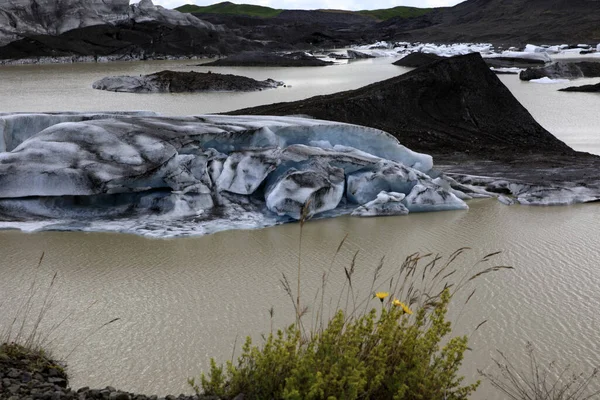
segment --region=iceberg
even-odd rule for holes
[[[300,219],[304,208],[307,216],[317,217],[352,213],[350,204],[365,205],[362,214],[401,215],[410,211],[429,211],[467,209],[462,199],[471,199],[468,187],[434,172],[432,157],[411,151],[385,132],[355,125],[297,117],[202,115],[185,117],[168,117],[146,112],[0,114],[0,228],[44,229],[113,230],[161,237],[192,234],[205,234],[224,229],[262,227]],[[386,199],[381,192],[390,193]]]

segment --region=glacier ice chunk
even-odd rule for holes
[[[373,166],[351,174],[347,178],[347,187],[346,194],[348,201],[359,204],[364,204],[375,199],[379,193],[383,191],[390,192],[398,192],[406,194],[410,193],[414,186],[421,181],[430,180],[428,176],[418,171],[398,163],[382,160]]]
[[[303,207],[307,207],[307,218],[321,212],[335,209],[342,199],[344,192],[344,174],[343,169],[331,166],[326,163],[314,162],[300,170],[293,168],[289,169],[274,182],[268,185],[265,196],[267,208],[281,216],[286,215],[298,220],[301,218]]]
[[[405,215],[410,212],[402,202],[406,195],[402,193],[381,191],[377,196],[376,199],[369,202],[357,208],[352,212],[352,216],[368,217],[377,216],[386,216]]]
[[[436,185],[427,186],[418,184],[412,190],[403,201],[410,212],[428,212],[437,211],[460,210],[467,210],[468,206],[465,202],[446,190]]]

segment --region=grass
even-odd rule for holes
[[[363,15],[372,17],[378,20],[385,20],[390,19],[396,17],[407,18],[411,18],[421,16],[427,14],[435,9],[432,8],[422,8],[402,6],[399,6],[387,9],[369,10],[365,10],[357,11],[357,13]]]
[[[206,6],[200,6],[191,4],[187,4],[176,8],[176,10],[185,13],[208,13],[238,15],[243,15],[255,17],[270,18],[276,17],[284,10],[261,6],[246,4],[236,4],[229,2],[224,2]],[[340,13],[359,14],[373,18],[377,20],[386,20],[395,17],[410,18],[420,16],[431,12],[434,8],[423,8],[400,6],[387,9],[352,11],[323,9],[318,11]]]
[[[499,359],[494,360],[498,374],[479,371],[481,375],[490,381],[492,385],[505,395],[506,399],[517,400],[584,400],[597,399],[600,395],[600,390],[591,390],[591,383],[597,378],[600,371],[597,367],[589,374],[579,373],[572,373],[569,365],[559,368],[556,362],[550,363],[547,367],[541,364],[537,359],[533,345],[528,342],[526,350],[529,359],[528,368],[518,368],[499,350]]]
[[[224,2],[206,6],[199,6],[191,4],[187,4],[176,8],[176,10],[185,13],[212,13],[219,14],[242,15],[255,17],[270,18],[275,17],[280,14],[283,10],[260,6],[247,4],[236,4],[228,2]]]
[[[0,326],[0,341],[1,349],[0,356],[14,356],[21,353],[30,355],[32,359],[42,360],[51,358],[48,352],[56,333],[65,325],[71,324],[79,318],[85,315],[97,302],[93,301],[84,309],[67,313],[49,322],[48,313],[53,310],[58,290],[59,277],[57,272],[52,273],[49,283],[44,284],[40,276],[45,253],[42,253],[36,266],[34,276],[28,289],[21,296],[20,303],[16,308],[13,315],[6,326]],[[74,344],[72,350],[65,356],[65,360],[84,342],[107,326],[121,319],[115,318],[93,329]]]
[[[246,399],[400,399],[465,400],[478,388],[479,381],[467,385],[459,372],[467,348],[467,336],[451,337],[451,323],[445,319],[451,301],[458,292],[465,292],[462,307],[466,307],[476,293],[471,284],[483,275],[512,268],[507,266],[490,265],[497,253],[488,254],[466,269],[459,267],[469,249],[461,248],[446,258],[432,254],[413,254],[386,275],[383,257],[374,269],[368,296],[361,298],[355,288],[356,252],[349,266],[340,271],[344,277],[342,289],[334,296],[329,295],[327,287],[333,272],[336,258],[344,249],[346,238],[341,241],[335,252],[312,301],[306,301],[305,294],[316,289],[302,287],[302,229],[309,215],[307,202],[301,213],[296,283],[284,274],[281,283],[293,306],[295,323],[263,337],[263,342],[256,346],[248,336],[236,363],[233,358],[223,366],[211,359],[210,372],[201,375],[199,383],[194,379],[188,380],[197,394],[212,395],[229,400],[243,392]],[[475,332],[485,321],[475,327]]]

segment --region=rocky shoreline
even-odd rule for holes
[[[68,377],[62,364],[45,356],[43,352],[30,351],[18,345],[12,344],[2,344],[0,348],[0,400],[149,400],[219,400],[214,396],[187,395],[181,394],[177,396],[171,395],[164,396],[137,394],[119,390],[111,386],[100,389],[92,389],[88,387],[83,387],[78,389],[72,388],[68,385]],[[242,400],[243,394],[236,398]]]

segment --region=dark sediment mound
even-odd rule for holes
[[[553,1],[541,0],[467,0],[453,7],[439,8],[422,16],[408,19],[396,17],[380,23],[375,29],[382,34],[381,38],[389,40],[411,40],[447,42],[463,42],[482,41],[500,44],[517,44],[536,43],[559,44],[566,42],[587,43],[600,43],[600,32],[597,27],[600,16],[600,2],[589,0],[557,0]]]
[[[426,65],[444,58],[436,54],[415,52],[417,53],[412,53],[393,63],[395,65],[405,67],[412,67],[417,68]]]
[[[573,79],[585,77],[591,78],[600,77],[600,62],[590,62],[585,61],[573,63],[557,62],[548,66],[539,68],[530,68],[520,73],[520,79],[526,81],[547,77],[553,79]]]
[[[575,152],[540,126],[489,68],[478,53],[441,60],[399,76],[355,90],[324,96],[319,96],[296,102],[274,104],[235,111],[230,114],[290,115],[299,114],[325,119],[373,127],[391,133],[404,145],[414,150],[431,154],[435,157],[458,153],[467,153],[471,156],[509,159],[517,154],[542,153],[571,154]]]
[[[247,51],[232,55],[226,58],[217,60],[206,64],[202,64],[202,66],[223,66],[266,67],[276,66],[277,67],[290,67],[313,66],[322,66],[331,65],[332,62],[325,61],[309,55],[303,52],[298,52],[280,55],[272,53],[257,51]]]
[[[188,72],[178,72],[166,70],[154,74],[135,76],[116,76],[104,78],[93,83],[92,87],[95,89],[119,92],[145,93],[152,92],[169,92],[174,93],[191,92],[214,91],[253,91],[278,87],[283,85],[283,83],[269,79],[262,81],[258,81],[247,77],[227,74]]]
[[[578,86],[568,87],[563,89],[559,89],[559,91],[570,92],[580,92],[595,93],[600,92],[600,83],[593,85],[588,85]]]

